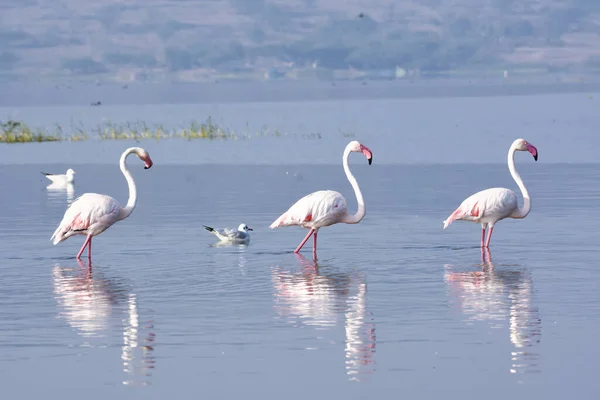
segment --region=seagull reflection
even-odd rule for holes
[[[246,275],[247,268],[246,265],[246,259],[245,254],[247,250],[247,246],[245,245],[239,245],[238,248],[239,248],[238,265],[240,269],[242,275]]]
[[[67,204],[71,204],[73,200],[74,194],[74,185],[71,183],[64,183],[66,184],[58,183],[52,183],[46,187],[49,197],[53,200],[58,200],[62,201],[64,195],[66,196]]]
[[[140,328],[136,295],[131,292],[131,288],[124,282],[117,279],[106,278],[97,273],[93,273],[91,266],[85,266],[80,261],[78,267],[64,267],[56,264],[53,270],[54,293],[58,306],[58,316],[64,319],[74,329],[77,334],[85,339],[83,346],[92,347],[105,347],[114,335],[114,330],[123,331],[123,341],[121,358],[123,363],[124,372],[131,376],[123,384],[136,384],[147,385],[151,383],[147,380],[155,363],[152,344],[154,340],[152,320]],[[138,337],[144,335],[143,343]],[[102,339],[103,343],[95,343]]]
[[[247,269],[246,265],[247,261],[245,255],[248,248],[248,244],[238,244],[227,242],[218,242],[209,244],[209,247],[230,247],[237,251],[238,257],[238,266],[242,275],[246,275]]]
[[[238,244],[229,242],[225,242],[222,241],[218,242],[209,244],[209,247],[215,247],[219,248],[226,247],[234,247],[245,248],[250,244]]]
[[[509,338],[514,348],[511,354],[511,373],[518,373],[539,372],[537,362],[538,354],[530,350],[540,341],[541,333],[541,321],[538,309],[532,305],[532,279],[529,272],[522,269],[508,269],[496,270],[491,258],[491,253],[489,249],[482,249],[482,271],[464,272],[452,272],[451,267],[447,264],[444,278],[463,313],[471,320],[485,320],[498,323],[508,320],[509,328]]]
[[[364,281],[364,276],[358,274],[353,276],[346,274],[330,272],[330,268],[324,268],[317,263],[306,260],[301,254],[296,254],[300,261],[301,271],[294,273],[277,267],[272,270],[272,280],[275,292],[275,308],[279,315],[286,318],[296,324],[300,323],[320,329],[327,329],[336,326],[343,321],[345,330],[345,345],[346,371],[350,380],[357,381],[363,380],[375,370],[374,354],[375,350],[375,325],[372,321],[372,315],[367,311],[366,302],[367,285]]]

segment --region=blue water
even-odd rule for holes
[[[377,164],[420,163],[504,163],[510,145],[515,138],[523,137],[540,148],[540,161],[547,163],[567,163],[597,162],[596,148],[598,119],[597,112],[600,95],[572,94],[510,97],[431,99],[384,99],[364,101],[234,103],[201,105],[157,105],[0,108],[0,115],[9,115],[35,126],[52,126],[56,123],[69,127],[73,122],[94,128],[101,120],[122,124],[139,120],[172,128],[187,126],[193,121],[203,121],[210,116],[215,122],[242,135],[251,134],[251,139],[240,139],[234,146],[228,141],[186,141],[182,139],[166,141],[145,140],[143,145],[157,156],[159,164],[281,164],[299,163],[338,164],[344,147],[349,140],[358,139],[377,150]],[[114,142],[98,146],[96,141],[89,142],[51,143],[43,145],[0,147],[0,164],[32,163],[46,164],[69,161],[75,163],[112,163],[111,154],[120,154],[126,144]],[[286,135],[281,137],[255,136],[266,128],[270,131],[277,129]]]
[[[270,124],[279,121],[290,131],[305,126],[307,131],[324,124],[322,139],[294,137],[222,142],[142,141],[155,163],[148,171],[133,156],[128,160],[138,188],[138,205],[133,214],[94,239],[92,268],[73,259],[84,239],[78,236],[53,247],[49,239],[70,201],[84,192],[106,193],[126,204],[128,188],[118,168],[118,157],[131,142],[0,145],[0,169],[4,190],[0,191],[0,250],[4,283],[0,288],[0,380],[5,398],[33,398],[53,393],[65,398],[178,397],[236,398],[249,395],[267,398],[386,398],[393,394],[414,398],[457,396],[496,398],[563,398],[577,392],[578,398],[593,398],[600,388],[594,375],[600,349],[595,340],[599,327],[598,212],[600,168],[593,158],[598,141],[592,133],[600,120],[587,93],[543,96],[357,101],[204,105],[235,125],[248,118]],[[268,229],[268,225],[300,197],[318,189],[335,189],[345,196],[353,213],[357,204],[341,167],[341,152],[350,138],[337,135],[336,127],[353,127],[375,155],[372,167],[358,154],[349,161],[365,197],[367,215],[359,225],[337,225],[320,230],[317,264],[311,260],[311,241],[299,257],[291,253],[307,232],[299,228]],[[442,222],[471,192],[499,185],[518,191],[505,166],[507,149],[515,137],[524,137],[541,151],[537,164],[528,153],[516,155],[517,167],[532,197],[533,210],[526,219],[501,221],[495,228],[490,254],[481,254],[479,225],[457,221],[443,232]],[[164,106],[94,107],[102,115],[171,120],[193,118],[192,107]],[[249,246],[222,247],[202,226],[237,227],[242,221],[254,229]],[[78,107],[19,108],[19,113],[42,122],[77,114]],[[62,172],[70,167],[77,172],[72,190],[48,190],[40,171]],[[448,125],[451,119],[461,120],[459,127]]]

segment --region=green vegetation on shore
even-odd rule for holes
[[[266,128],[254,133],[247,132],[239,133],[225,129],[214,123],[210,117],[204,122],[193,121],[188,125],[173,129],[168,129],[161,125],[151,125],[143,121],[129,122],[122,124],[118,124],[107,121],[100,123],[95,129],[87,130],[81,125],[71,125],[69,132],[65,131],[61,125],[57,124],[52,128],[32,128],[21,121],[9,120],[5,122],[0,122],[0,143],[20,143],[91,140],[138,140],[151,139],[155,140],[177,138],[190,140],[195,139],[222,140],[241,140],[253,137],[278,137],[289,136],[288,132],[282,132],[277,129],[271,130]],[[320,138],[320,134],[312,134],[304,136]]]
[[[33,130],[21,122],[10,120],[6,122],[0,122],[0,142],[9,143],[43,142],[54,141],[62,140],[56,135],[38,130]]]

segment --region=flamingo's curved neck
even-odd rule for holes
[[[522,208],[519,208],[512,213],[511,218],[525,218],[529,213],[531,209],[531,200],[528,192],[520,176],[515,167],[514,159],[514,155],[516,150],[516,146],[511,146],[508,153],[508,165],[511,175],[521,191],[524,199],[524,204]]]
[[[126,166],[126,159],[128,155],[135,152],[137,150],[134,148],[130,148],[125,151],[122,155],[120,159],[120,168],[128,184],[129,193],[129,197],[128,201],[126,205],[121,211],[119,216],[119,220],[125,219],[132,213],[136,206],[137,198],[137,192],[135,183],[133,178]]]
[[[349,181],[354,190],[356,197],[358,205],[358,209],[356,214],[352,215],[348,214],[343,218],[342,222],[349,224],[355,224],[360,222],[364,217],[366,213],[366,208],[364,202],[363,197],[356,179],[351,172],[349,167],[348,162],[349,155],[351,151],[347,148],[344,153],[343,158],[343,164],[344,170]]]

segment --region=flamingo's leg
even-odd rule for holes
[[[306,236],[296,249],[295,248],[294,253],[298,253],[311,236],[315,231],[315,230],[311,228]]]
[[[489,249],[490,248],[484,248],[486,249],[482,249],[483,254],[485,255],[484,259],[487,258],[487,261],[484,261],[484,263],[491,264],[491,253]]]
[[[92,238],[91,235],[89,240],[88,247],[88,258],[91,262],[92,243]]]
[[[493,231],[493,227],[490,227],[489,230],[486,243],[485,242],[485,247],[488,248],[489,248],[489,245]]]
[[[316,262],[317,256],[317,237],[318,231],[316,231],[314,232],[313,241],[313,258]]]
[[[486,230],[488,226],[488,224],[486,223],[481,223],[482,231],[481,242],[480,247],[483,248],[484,246],[485,240],[485,236]]]
[[[78,259],[80,259],[82,254],[86,247],[91,241],[92,236],[90,235],[88,235],[82,247],[76,257]]]

